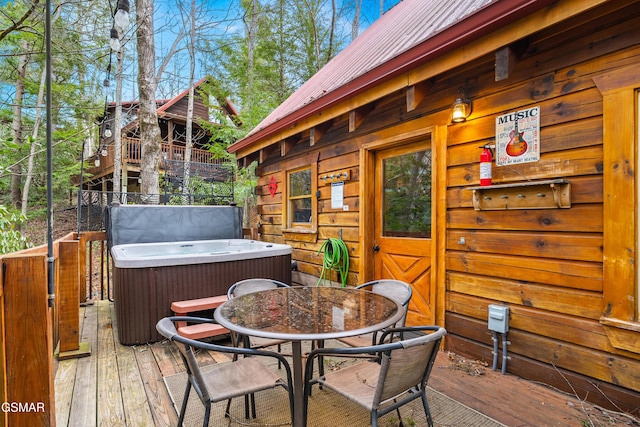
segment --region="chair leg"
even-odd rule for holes
[[[396,410],[398,416],[399,422],[399,427],[404,427],[404,426],[401,415],[399,407],[397,407]],[[396,401],[394,398],[394,402]]]
[[[278,353],[281,353],[281,344],[279,344],[278,343],[277,348]],[[278,361],[278,369],[281,369],[282,365],[282,364],[279,358]]]
[[[319,376],[323,376],[324,374],[324,360],[322,355],[318,356],[318,368]],[[324,340],[313,340],[311,344],[311,351],[312,351],[317,348],[324,348]],[[312,373],[314,369],[314,365],[313,360],[310,366]],[[310,387],[309,392],[310,397],[312,393],[312,389]],[[322,384],[319,384],[319,388],[322,389]]]
[[[257,418],[256,411],[255,394],[252,393],[250,396],[251,406],[252,414],[252,416],[255,420],[256,416]]]
[[[423,406],[423,407],[425,411],[427,422],[429,427],[433,427],[434,426],[430,411],[427,400],[426,391],[424,388],[421,391],[421,395]]]
[[[321,354],[318,358],[318,370],[319,376],[324,376],[324,358]],[[317,344],[318,348],[324,348],[324,340],[319,340]],[[320,384],[318,388],[322,389],[322,384]]]
[[[244,397],[245,415],[245,419],[249,419],[250,418],[249,405],[249,399],[250,399],[249,395],[245,395]]]
[[[191,388],[191,383],[188,379],[186,389],[184,395],[183,401],[179,415],[178,426],[182,427],[186,411],[186,409]]]
[[[251,403],[253,408],[253,418],[257,418],[256,417],[255,403],[253,395],[249,396],[250,395],[245,395],[244,397],[245,409],[245,418],[249,420],[249,399],[251,399]],[[225,417],[230,417],[230,408],[232,399],[228,399],[226,408],[225,413]]]
[[[374,427],[378,427],[378,415],[377,410],[372,410],[371,413],[371,426]]]
[[[203,423],[203,427],[207,427],[209,426],[209,422],[211,409],[211,402],[209,401],[208,400],[205,404],[205,413]]]
[[[231,400],[233,399],[228,399],[227,404],[225,411],[225,418],[228,417],[230,417],[230,410]]]

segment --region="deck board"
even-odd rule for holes
[[[144,382],[146,390],[147,400],[152,411],[153,419],[153,425],[157,427],[172,426],[176,426],[178,422],[178,417],[173,407],[171,399],[167,390],[153,351],[152,349],[162,346],[153,345],[148,345],[136,352],[136,356],[141,376]],[[166,356],[170,352],[164,352]],[[165,349],[170,346],[163,346]]]
[[[73,390],[74,392],[73,382],[75,381],[78,362],[77,358],[64,361],[58,365],[55,378],[54,385],[56,393],[56,425],[64,426],[68,424],[73,398]]]
[[[150,409],[155,404],[148,401],[143,380],[136,356],[138,352],[144,352],[148,351],[146,346],[134,347],[122,346],[118,345],[117,358],[117,362],[120,385],[122,389],[122,403],[127,426],[149,426],[154,424],[154,420]],[[114,321],[112,322],[112,329],[115,343],[118,343],[117,328]],[[111,319],[116,318],[112,304],[110,309]]]
[[[109,301],[99,301],[95,305],[84,307],[80,310],[82,333],[81,340],[91,343],[91,357],[58,361],[55,379],[56,395],[56,422],[58,427],[125,426],[139,425],[161,427],[176,426],[178,418],[162,378],[186,370],[175,347],[164,342],[137,346],[123,346],[118,343],[113,306]],[[441,351],[428,384],[438,391],[509,426],[583,426],[599,411],[591,405],[582,403],[573,397],[541,385],[524,380],[509,374],[503,375],[488,368],[480,375],[471,375],[463,370],[453,369],[447,354]],[[216,353],[198,355],[203,362],[210,363],[224,361],[227,356]],[[640,424],[607,422],[607,426],[640,425]],[[606,425],[601,422],[587,425]]]
[[[125,415],[122,400],[122,396],[120,380],[118,373],[118,369],[117,354],[115,348],[116,343],[113,331],[114,331],[109,304],[98,304],[98,354],[97,413],[97,420],[98,426],[125,426]]]
[[[81,340],[90,344],[92,351],[92,356],[77,359],[77,365],[75,381],[73,383],[73,399],[69,421],[69,425],[78,426],[83,425],[95,425],[96,421],[97,389],[97,357],[95,357],[97,347],[98,321],[98,311],[96,306],[90,307],[83,307],[80,312],[82,329]]]

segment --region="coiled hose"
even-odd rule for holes
[[[328,238],[321,246],[318,253],[323,253],[323,257],[322,270],[317,285],[326,285],[327,278],[331,282],[331,271],[335,270],[337,273],[343,287],[347,285],[349,266],[349,252],[345,242],[340,239],[332,238]]]

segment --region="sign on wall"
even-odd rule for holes
[[[496,165],[501,166],[540,161],[540,123],[539,118],[540,106],[529,109],[514,112],[503,115],[496,118]]]
[[[331,209],[344,209],[344,182],[332,182],[331,185]]]

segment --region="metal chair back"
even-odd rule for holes
[[[360,289],[368,289],[375,293],[380,294],[397,301],[401,303],[405,310],[404,316],[395,324],[395,327],[404,327],[406,323],[407,309],[412,296],[412,287],[407,283],[399,280],[389,279],[383,279],[379,280],[371,281],[360,285],[355,288]]]
[[[178,426],[183,424],[189,396],[192,387],[205,407],[204,426],[208,425],[212,403],[228,400],[227,413],[232,398],[245,396],[245,402],[249,402],[246,396],[252,396],[257,392],[280,386],[284,387],[288,391],[291,415],[293,415],[292,373],[289,363],[282,355],[270,351],[222,345],[193,340],[180,336],[177,331],[175,322],[198,323],[216,323],[214,319],[185,316],[174,316],[161,319],[156,325],[156,329],[160,334],[174,343],[179,350],[187,369],[188,379],[180,413]],[[233,354],[234,361],[215,364],[210,370],[203,372],[196,359],[196,353],[197,349]],[[237,355],[270,357],[277,359],[279,364],[285,367],[286,375],[286,381],[281,378],[273,370],[259,361],[260,357],[246,357],[238,358]],[[245,417],[249,419],[249,412],[248,403],[245,403]],[[253,414],[255,418],[255,399],[251,399]],[[216,394],[212,393],[212,389],[216,389]]]
[[[399,407],[421,397],[428,425],[434,426],[427,402],[426,387],[442,338],[446,333],[446,329],[436,326],[420,326],[387,329],[382,335],[380,341],[386,343],[362,347],[318,348],[309,353],[305,373],[305,417],[309,398],[313,384],[318,384],[336,392],[370,411],[372,427],[378,427],[378,418],[395,410],[402,424]],[[368,360],[320,375],[312,380],[314,359],[329,356],[337,357],[353,357],[357,355],[369,356]],[[411,333],[419,336],[387,343],[392,336],[406,336]]]
[[[234,283],[228,290],[227,295],[229,299],[247,294],[269,289],[280,287],[289,287],[289,285],[274,279],[256,278],[250,278]]]

